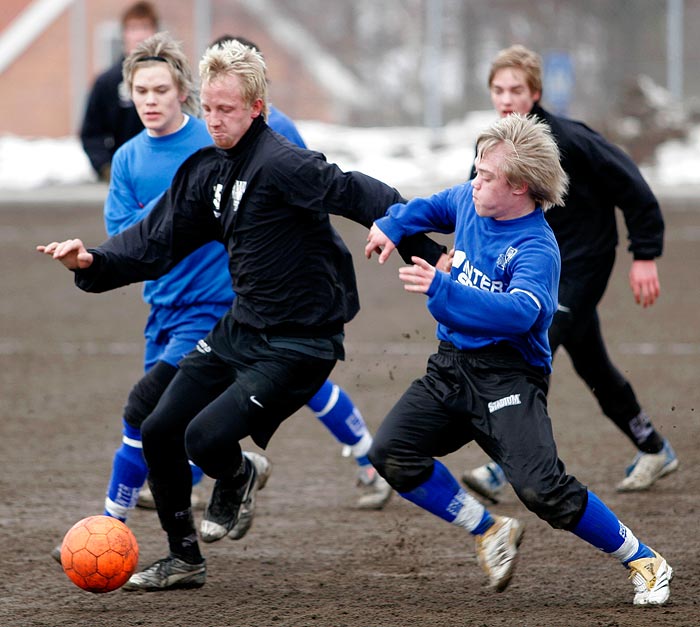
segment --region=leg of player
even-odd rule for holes
[[[470,470],[464,471],[461,478],[463,483],[469,488],[478,494],[495,504],[498,503],[507,483],[503,470],[496,462],[490,461],[488,463]]]
[[[587,505],[580,520],[572,530],[574,534],[604,552],[616,557],[630,572],[629,576],[634,587],[634,605],[664,605],[670,596],[670,584],[673,574],[673,569],[660,554],[640,541],[594,493],[589,490]]]
[[[125,523],[129,513],[136,505],[141,487],[145,482],[147,474],[147,466],[143,456],[140,429],[134,427],[124,421],[121,447],[115,452],[110,479],[105,500],[104,514],[118,519]]]
[[[393,491],[386,481],[379,475],[369,461],[367,454],[372,444],[373,439],[361,414],[345,391],[330,381],[326,381],[320,389],[309,402],[308,406],[340,443],[346,445],[358,466],[357,482],[363,493],[356,502],[359,509],[381,510],[390,499]]]
[[[130,511],[136,506],[141,488],[147,476],[147,466],[143,456],[140,426],[153,409],[177,371],[176,367],[163,361],[156,361],[131,390],[124,410],[122,443],[115,453],[104,505],[104,514],[126,521]],[[60,562],[60,544],[51,551],[52,557]]]
[[[399,493],[405,498],[445,520],[466,529],[476,536],[477,553],[480,564],[489,577],[490,585],[498,591],[503,591],[510,581],[516,564],[518,549],[524,530],[522,524],[516,519],[491,515],[479,502],[462,490],[449,472],[439,461],[435,461],[434,471],[430,478],[412,491]],[[599,549],[617,558],[630,572],[629,576],[634,587],[634,605],[664,605],[669,597],[673,569],[659,553],[641,542],[593,492],[588,491],[588,500],[582,516],[572,531],[575,535]]]
[[[380,427],[369,455],[378,470],[403,497],[444,520],[463,527],[475,536],[479,562],[488,576],[490,585],[498,591],[504,590],[512,578],[524,527],[516,519],[494,516],[481,504],[463,490],[445,466],[433,457],[447,455],[470,441],[475,441],[500,463],[517,496],[527,508],[554,528],[568,530],[595,547],[618,558],[629,571],[634,588],[634,605],[664,605],[669,597],[673,570],[661,555],[639,540],[598,497],[565,471],[565,467],[558,456],[545,403],[540,400],[544,382],[529,390],[522,386],[522,403],[504,407],[488,415],[488,421],[454,419],[472,415],[472,394],[460,400],[450,387],[432,386],[447,355],[439,355],[431,363],[433,376],[414,382],[390,412]]]
[[[479,563],[489,579],[489,585],[501,593],[507,587],[512,577],[517,561],[518,549],[524,534],[524,527],[521,522],[514,518],[493,515],[478,501],[462,489],[447,468],[440,462],[435,460],[432,476],[416,488],[407,492],[400,492],[401,496],[448,522],[464,528],[475,537],[477,555]]]
[[[623,492],[647,490],[660,478],[676,470],[679,464],[678,459],[670,444],[655,428],[648,414],[641,408],[631,384],[612,362],[606,348],[597,313],[593,312],[590,317],[579,323],[577,332],[566,338],[563,345],[569,354],[576,372],[584,381],[596,398],[604,415],[611,419],[633,444],[637,450],[634,460],[626,469],[625,477],[617,486],[617,490]],[[552,325],[550,336],[554,334]]]
[[[155,501],[147,481],[141,487],[139,491],[136,506],[145,509],[156,509]],[[193,490],[191,499],[193,509],[199,510],[203,510],[207,503],[208,495],[198,490]],[[201,485],[204,475],[203,471],[197,466],[190,461],[190,467],[192,474],[192,485],[194,489],[198,486],[202,487]]]

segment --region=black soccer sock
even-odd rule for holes
[[[244,454],[242,457],[241,463],[236,473],[233,477],[223,477],[218,480],[221,485],[230,490],[237,490],[246,485],[252,471],[252,463]]]
[[[655,454],[659,453],[663,448],[664,440],[655,429],[649,417],[643,409],[638,414],[629,420],[624,431],[636,445],[638,449],[644,453]]]
[[[171,555],[191,564],[198,564],[203,561],[203,557],[200,551],[191,508],[180,512],[174,512],[169,518],[167,529],[169,547]]]
[[[190,564],[198,564],[205,560],[200,551],[196,533],[183,537],[169,535],[168,539],[170,554]]]

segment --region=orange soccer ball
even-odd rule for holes
[[[102,515],[98,515],[79,520],[66,534],[61,545],[61,562],[65,573],[76,585],[85,590],[96,593],[110,592],[122,586],[136,570],[139,552],[136,538],[128,527],[118,519]]]

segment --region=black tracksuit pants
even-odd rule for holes
[[[473,351],[460,351],[447,342],[441,342],[438,353],[430,356],[426,375],[413,383],[389,413],[377,432],[369,457],[381,475],[399,492],[408,492],[418,487],[432,475],[434,458],[454,452],[473,440],[500,465],[519,498],[528,508],[555,528],[571,529],[577,524],[587,503],[587,488],[566,472],[558,456],[547,409],[547,378],[541,369],[530,366],[516,349],[503,344]]]

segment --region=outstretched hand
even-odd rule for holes
[[[80,239],[71,239],[60,242],[53,242],[46,245],[40,245],[36,247],[38,252],[48,255],[59,261],[67,268],[71,270],[84,269],[92,265],[94,257],[87,250]]]
[[[367,244],[365,248],[365,255],[367,259],[371,258],[373,252],[375,252],[379,255],[378,260],[381,265],[387,260],[394,249],[396,248],[394,244],[375,224],[373,224],[367,236]]]
[[[629,275],[629,281],[636,303],[641,305],[645,308],[654,304],[660,293],[660,285],[656,263],[654,260],[635,260],[632,264]]]
[[[413,256],[411,259],[414,265],[401,267],[399,270],[399,279],[404,282],[404,288],[406,291],[420,293],[427,293],[434,278],[437,271],[436,268],[420,257]]]

